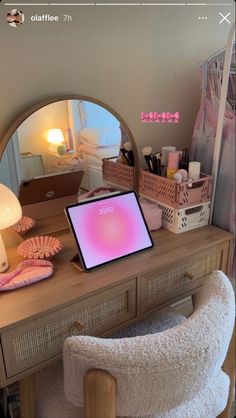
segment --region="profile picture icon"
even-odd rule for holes
[[[7,17],[6,19],[9,25],[9,26],[13,27],[17,27],[22,25],[24,21],[24,15],[22,11],[17,9],[12,9],[9,13],[8,11]]]

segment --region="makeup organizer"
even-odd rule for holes
[[[210,211],[211,176],[207,176],[201,175],[201,179],[191,182],[191,189],[187,183],[179,184],[172,180],[154,175],[143,170],[141,170],[140,181],[140,195],[145,198],[145,199],[154,203],[162,210],[162,223],[165,228],[176,234],[194,229],[208,224]],[[151,175],[156,177],[151,179]],[[156,194],[156,198],[152,196]]]
[[[146,170],[140,170],[140,180],[139,187],[140,193],[144,196],[173,207],[173,208],[180,209],[204,203],[210,201],[212,186],[212,177],[207,175],[201,174],[199,180],[192,180],[191,183],[187,182],[177,183],[177,182],[164,177],[158,176],[149,172]]]
[[[104,158],[103,161],[102,171],[103,173],[103,180],[111,186],[117,187],[115,186],[117,186],[122,190],[133,189],[135,171],[133,166],[128,165],[124,164],[117,161],[113,158]]]
[[[207,175],[201,174],[199,180],[192,180],[191,183],[187,182],[179,183],[173,180],[152,173],[142,168],[139,172],[139,194],[144,200],[153,203],[162,209],[162,223],[165,228],[175,233],[179,233],[203,226],[208,224],[210,209],[210,203],[212,188],[212,177]],[[103,159],[103,180],[107,183],[122,190],[125,190],[132,185],[134,173],[134,168],[128,165],[117,162],[113,159]]]
[[[199,180],[192,180],[191,183],[177,183],[176,181],[150,173],[145,170],[140,170],[140,195],[146,199],[146,200],[154,202],[162,211],[162,222],[164,227],[174,233],[179,233],[194,229],[208,224],[210,212],[210,202],[212,186],[212,177],[201,174]]]

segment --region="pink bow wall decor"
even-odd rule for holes
[[[156,112],[148,112],[150,113],[141,112],[141,122],[144,123],[159,123],[163,124],[170,123],[179,123],[180,119],[180,113],[178,112],[173,113],[169,112],[164,112],[160,113]]]

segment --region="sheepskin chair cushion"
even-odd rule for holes
[[[64,394],[63,369],[63,363],[60,361],[42,370],[36,374],[36,414],[37,418],[84,418],[84,408],[79,408],[67,400]],[[168,307],[168,308],[154,312],[149,315],[135,324],[126,327],[112,335],[112,338],[118,338],[129,337],[137,335],[149,334],[163,331],[169,328],[177,325],[187,319],[184,316],[179,314],[173,309]]]
[[[223,411],[227,402],[229,386],[229,377],[221,370],[233,331],[235,313],[234,306],[234,294],[231,283],[221,271],[213,272],[202,288],[196,309],[191,316],[180,324],[163,332],[130,338],[112,339],[102,339],[88,336],[72,337],[66,340],[64,347],[64,381],[65,393],[69,401],[78,406],[83,406],[83,379],[87,370],[93,368],[108,370],[117,379],[117,415],[136,417],[151,415],[156,413],[155,417],[164,418],[214,418]]]

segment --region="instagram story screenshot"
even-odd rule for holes
[[[235,0],[229,0],[48,0],[0,0],[0,418],[114,418],[118,417],[197,418],[235,418],[234,382],[235,378],[234,315],[235,251],[235,131],[236,85]]]

